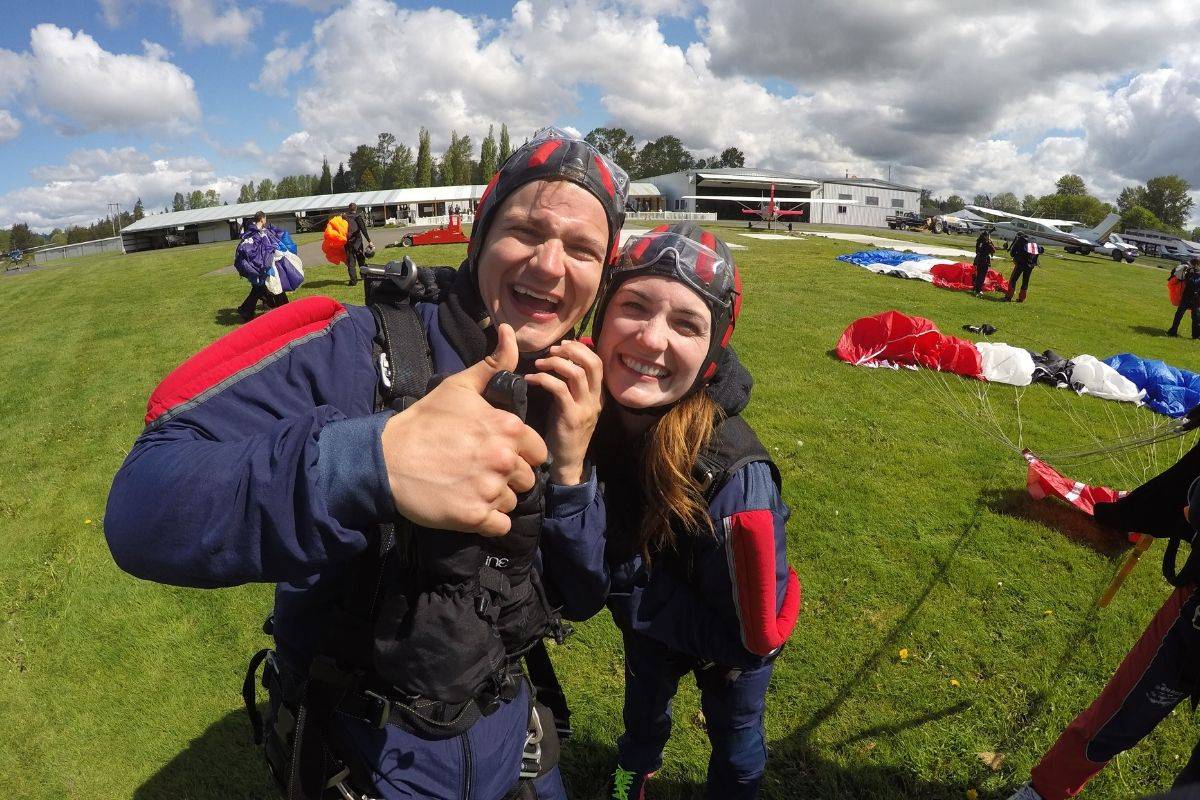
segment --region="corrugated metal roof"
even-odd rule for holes
[[[351,202],[366,206],[479,200],[486,185],[461,185],[384,190],[300,197],[227,205],[150,215],[122,229],[122,233],[142,232],[251,217],[260,210],[269,215],[343,209]],[[659,196],[659,190],[652,183],[631,183],[629,197]]]
[[[485,185],[462,185],[355,192],[280,199],[259,202],[234,204],[150,215],[122,229],[122,233],[140,232],[251,217],[260,210],[270,215],[321,210],[344,209],[351,201],[365,207],[385,204],[447,202],[476,200],[481,196]]]
[[[849,185],[890,189],[900,191],[921,192],[919,188],[893,183],[892,182],[873,178],[849,178],[847,179],[837,178],[824,179],[823,183],[832,184]]]

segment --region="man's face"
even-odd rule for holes
[[[480,252],[477,274],[480,294],[495,323],[509,323],[515,330],[518,347],[523,352],[534,352],[559,342],[584,315],[596,295],[608,249],[608,222],[601,202],[586,190],[568,181],[536,181],[523,186],[506,199],[497,211]]]

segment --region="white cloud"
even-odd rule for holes
[[[263,20],[262,10],[252,7],[244,8],[233,2],[218,3],[213,0],[168,0],[169,7],[183,39],[187,44],[242,46],[248,43],[250,34]]]
[[[7,50],[0,49],[0,75],[4,76],[0,84],[0,102],[6,102],[19,94],[28,86],[30,75],[30,63],[27,55]]]
[[[28,61],[30,78],[28,100],[41,118],[53,125],[62,134],[76,134],[107,130],[125,131],[156,126],[181,129],[200,119],[200,107],[192,78],[179,68],[164,59],[165,50],[155,43],[145,42],[145,55],[117,54],[105,51],[90,35],[42,23],[31,31]]]
[[[115,28],[123,23],[125,6],[124,0],[99,0],[104,20],[109,27]]]
[[[267,53],[257,82],[251,84],[251,88],[270,94],[281,96],[287,95],[287,80],[302,69],[309,52],[309,45],[289,46],[285,43]]]
[[[13,139],[19,134],[21,127],[20,121],[13,116],[8,110],[0,109],[0,143]]]
[[[8,227],[15,222],[25,222],[40,231],[72,225],[87,225],[104,216],[109,202],[118,202],[126,210],[140,197],[149,212],[167,206],[176,191],[216,189],[226,200],[234,199],[244,178],[218,175],[205,159],[187,156],[176,158],[152,159],[134,148],[84,149],[73,152],[64,164],[39,168],[31,174],[40,184],[19,189],[0,195],[0,226]]]

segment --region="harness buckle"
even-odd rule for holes
[[[522,753],[520,779],[532,779],[537,777],[541,770],[541,759],[542,751],[540,743],[543,737],[543,730],[538,710],[534,705],[530,717],[530,729],[527,734]]]
[[[385,728],[390,718],[391,708],[391,702],[388,698],[370,690],[365,690],[363,695],[379,704],[379,716],[374,722],[375,727],[381,731]]]

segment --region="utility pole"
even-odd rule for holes
[[[113,202],[107,203],[109,214],[113,229],[113,235],[115,238],[118,234],[117,225],[117,221],[120,212],[119,203]]]

